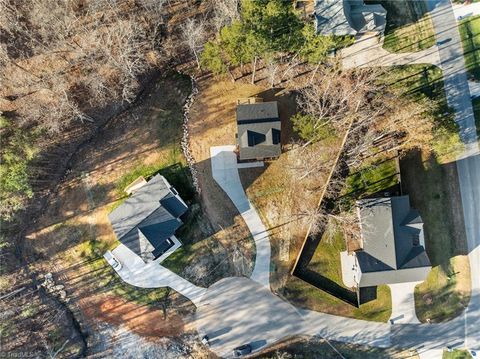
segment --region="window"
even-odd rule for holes
[[[419,234],[413,234],[413,246],[418,246],[420,243],[420,239]]]
[[[266,138],[267,137],[263,134],[256,132],[248,130],[247,129],[248,142],[248,146],[250,147],[254,147],[254,146],[262,143],[265,142]]]
[[[277,129],[272,129],[272,143],[275,144],[280,144],[281,140],[281,131]]]

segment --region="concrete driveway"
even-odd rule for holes
[[[390,284],[389,286],[391,291],[392,305],[392,313],[390,319],[391,324],[407,323],[420,323],[416,315],[415,309],[414,290],[415,286],[422,282],[410,282],[406,283]]]
[[[269,237],[268,233],[257,212],[248,199],[241,183],[238,171],[237,157],[234,152],[235,146],[229,145],[225,146],[212,147],[210,150],[213,177],[220,187],[224,190],[240,213],[247,225],[253,237],[256,248],[256,252],[255,263],[251,278],[269,289],[270,261],[271,251]]]
[[[439,65],[440,61],[439,55],[436,46],[418,52],[398,53],[391,53],[383,49],[383,39],[371,34],[366,34],[361,37],[356,39],[355,43],[348,47],[341,50],[342,64],[343,68],[367,67],[378,66],[388,66],[412,64],[422,64],[426,63],[430,64]]]
[[[146,264],[143,260],[122,243],[111,252],[122,265],[122,268],[117,272],[123,281],[131,285],[143,288],[153,288],[170,287],[186,297],[190,300],[197,306],[199,305],[201,298],[205,293],[206,289],[195,285],[181,277],[159,264],[159,260],[153,261]]]
[[[210,347],[216,354],[222,357],[232,357],[233,348],[245,344],[250,344],[255,352],[284,339],[296,335],[322,336],[327,339],[358,344],[386,347],[390,345],[390,325],[386,323],[377,323],[341,317],[305,310],[299,310],[279,297],[270,292],[267,288],[248,278],[232,277],[223,279],[209,287],[196,311],[195,322],[200,336],[208,335],[210,340]]]

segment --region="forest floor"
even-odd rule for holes
[[[182,107],[191,89],[189,77],[172,74],[159,80],[133,108],[112,119],[100,133],[73,158],[70,172],[52,197],[52,201],[30,232],[28,238],[36,259],[34,269],[41,273],[52,272],[56,282],[65,286],[67,294],[66,300],[83,328],[89,335],[89,354],[126,355],[132,357],[141,352],[164,357],[175,357],[175,353],[195,353],[196,357],[208,356],[204,346],[200,345],[193,329],[186,324],[196,308],[187,299],[167,288],[143,289],[132,287],[122,282],[111,268],[101,257],[105,250],[116,245],[115,237],[107,218],[108,213],[125,198],[120,187],[127,176],[144,171],[160,172],[168,178],[174,186],[178,183],[180,195],[185,196],[191,210],[188,220],[190,230],[184,230],[184,237],[193,243],[213,235],[208,217],[204,215],[194,193],[188,189],[189,178],[180,148],[181,126],[183,120]],[[228,249],[218,244],[202,254],[210,261],[199,261],[192,264],[191,271],[204,272],[209,270],[202,267],[223,261]],[[224,264],[221,275],[231,273],[232,267],[229,261]]]

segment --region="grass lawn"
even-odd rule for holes
[[[465,19],[460,22],[459,27],[460,32],[464,51],[464,55],[467,69],[470,76],[473,80],[480,81],[480,15],[476,15]]]
[[[106,250],[111,249],[117,245],[109,245],[105,242],[90,239],[83,242],[75,249],[79,256],[89,264],[90,270],[95,272],[96,287],[101,288],[101,292],[110,292],[141,305],[157,306],[160,301],[168,296],[168,288],[145,289],[132,286],[123,282],[113,269],[103,258],[103,254]]]
[[[367,163],[349,175],[346,179],[344,188],[342,191],[342,196],[339,202],[342,209],[347,210],[353,206],[355,200],[380,192],[387,190],[398,184],[398,173],[395,158],[389,158],[384,157],[375,159],[375,161],[371,163]]]
[[[361,359],[365,358],[386,359],[391,358],[402,359],[407,358],[414,359],[419,357],[412,355],[408,349],[402,352],[397,349],[386,349],[342,343],[333,341],[326,342],[325,340],[318,338],[296,337],[279,343],[258,354],[252,356],[252,358],[269,358],[273,359],[282,358],[311,358],[334,359],[340,358],[339,352],[342,357],[352,359]]]
[[[452,352],[444,351],[442,358],[443,359],[467,359],[472,358],[472,357],[468,351],[462,350],[453,350]]]
[[[360,319],[383,322],[387,321],[391,314],[391,304],[390,289],[386,286],[379,286],[377,289],[377,299],[364,304],[357,308],[295,277],[291,277],[282,291],[283,295],[291,302],[298,306],[318,311]],[[325,233],[307,269],[314,271],[331,280],[342,287],[346,288],[342,282],[341,271],[340,252],[345,250],[345,242],[341,232],[336,231],[332,238],[328,238]]]
[[[420,51],[426,49],[435,45],[435,40],[433,26],[431,17],[428,13],[414,23],[393,29],[385,33],[383,48],[388,51],[393,53],[414,52]]]
[[[480,137],[480,97],[478,98],[477,98],[472,101],[475,119],[476,128],[477,132],[477,136]]]
[[[470,297],[470,274],[465,235],[460,196],[457,180],[457,175],[455,163],[439,164],[433,156],[416,151],[409,154],[401,160],[402,185],[404,189],[404,193],[408,193],[413,207],[419,210],[424,222],[426,251],[432,264],[432,269],[425,282],[415,288],[415,299],[417,316],[422,323],[426,321],[439,322],[449,320],[462,312]]]
[[[435,44],[435,39],[432,21],[430,16],[426,11],[426,7],[423,1],[414,2],[406,0],[381,0],[379,1],[369,1],[375,3],[380,3],[387,11],[386,27],[383,48],[388,51],[393,53],[410,52],[416,52],[430,47]]]
[[[463,148],[459,135],[458,127],[454,120],[454,116],[452,111],[448,106],[445,93],[442,72],[437,66],[414,65],[399,66],[391,67],[380,76],[380,82],[390,87],[400,96],[407,96],[414,101],[418,101],[429,109],[431,115],[433,115],[434,136],[431,142],[431,146],[438,155],[438,161],[442,163],[454,161],[459,153]]]
[[[405,95],[409,96],[414,100],[418,100],[429,99],[439,101],[446,111],[447,108],[446,95],[445,96],[442,70],[434,65],[417,65],[405,65],[390,67],[381,75],[379,79],[381,83],[387,85],[400,95]]]

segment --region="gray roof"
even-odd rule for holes
[[[281,153],[281,145],[280,141],[281,133],[281,123],[279,118],[277,102],[266,102],[262,103],[237,105],[237,124],[238,128],[237,141],[239,148],[240,156],[240,160],[244,160],[261,158],[278,157]]]
[[[423,222],[417,210],[410,208],[409,196],[400,196],[398,197],[365,199],[358,201],[362,240],[363,246],[362,250],[356,252],[357,258],[362,274],[360,286],[364,286],[362,282],[366,273],[376,272],[395,271],[400,276],[400,270],[424,267],[431,268],[430,262],[423,246]],[[410,271],[402,272],[412,276],[408,281],[422,280],[425,278],[417,279],[414,275],[423,275],[425,271]],[[389,279],[384,276],[384,280]]]
[[[246,123],[255,123],[273,121],[279,121],[279,116],[277,103],[275,100],[270,102],[262,102],[250,104],[241,104],[237,105],[236,113],[237,123],[241,124]]]
[[[162,245],[162,242],[173,235],[182,222],[178,217],[185,213],[187,209],[186,204],[172,193],[172,188],[162,175],[156,175],[145,185],[135,192],[123,203],[108,215],[110,221],[117,238],[134,252],[143,257],[145,249],[152,250]],[[144,241],[148,240],[149,244]]]
[[[317,0],[315,6],[315,16],[317,29],[317,33],[324,35],[354,35],[359,32],[372,31],[383,32],[386,24],[386,10],[379,4],[364,4],[363,0]]]

